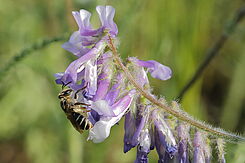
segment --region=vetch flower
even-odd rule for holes
[[[83,9],[78,12],[77,11],[73,11],[72,13],[78,25],[79,29],[79,30],[74,32],[71,36],[68,42],[64,43],[62,47],[75,55],[79,57],[87,53],[90,48],[103,37],[105,37],[103,33],[108,32],[111,34],[111,37],[115,37],[117,35],[118,31],[117,27],[113,20],[115,13],[115,9],[111,6],[97,6],[96,10],[97,10],[101,22],[101,26],[97,29],[93,29],[91,23],[90,25],[90,21],[91,13]]]
[[[90,50],[89,48],[83,45],[84,43],[83,38],[80,34],[79,31],[77,31],[73,33],[70,38],[69,41],[63,44],[62,47],[68,51],[72,53],[78,57],[80,57],[85,54]]]
[[[195,134],[193,145],[194,145],[194,155],[193,162],[196,163],[205,163],[205,159],[204,146],[205,146],[204,141],[202,135],[202,133],[198,131]]]
[[[148,163],[148,155],[150,151],[151,141],[149,130],[150,129],[146,128],[142,130],[139,138],[139,144],[137,148],[137,154],[136,158],[135,163]]]
[[[84,79],[85,85],[88,85],[88,93],[91,95],[95,95],[97,88],[97,60],[99,56],[103,53],[106,46],[105,40],[101,40],[87,53],[71,63],[66,70],[62,75],[60,73],[55,76],[58,77],[56,81],[57,84],[65,83],[65,84],[70,82],[69,86],[72,88],[76,88],[77,82]]]
[[[59,73],[55,76],[57,84],[68,84],[69,82],[69,87],[75,90],[80,88],[86,85],[87,87],[85,95],[91,99],[96,93],[97,88],[98,68],[97,64],[99,58],[103,57],[103,55],[109,51],[105,48],[108,46],[108,37],[109,35],[115,39],[118,32],[117,27],[113,20],[115,13],[115,9],[110,6],[97,6],[96,10],[97,10],[101,22],[101,26],[97,29],[93,29],[90,23],[90,19],[91,15],[88,11],[82,9],[78,12],[74,11],[72,13],[78,25],[79,30],[74,32],[71,36],[68,42],[64,43],[62,47],[71,52],[79,58],[71,63],[65,71],[64,73]],[[81,85],[77,84],[82,81]]]
[[[139,108],[137,108],[136,121],[136,130],[132,138],[131,143],[132,147],[136,147],[134,146],[138,145],[141,133],[143,129],[143,128],[147,127],[145,126],[148,120],[148,115],[146,114],[150,114],[146,112],[149,112],[145,110],[149,110],[147,108],[147,106],[141,106],[143,105],[139,106]]]
[[[122,117],[126,112],[130,105],[133,100],[135,93],[136,93],[135,90],[131,90],[123,97],[116,102],[111,105],[108,104],[108,101],[104,100],[97,101],[92,104],[92,109],[96,111],[100,116],[100,120],[95,123],[93,128],[89,131],[89,135],[88,140],[92,140],[95,143],[99,143],[103,141],[109,136],[111,127],[117,123]]]
[[[130,110],[125,116],[124,131],[125,129],[124,138],[124,153],[128,152],[131,148],[133,148],[132,144],[131,143],[132,137],[133,137],[136,130],[136,120],[135,116],[132,112],[132,108],[130,108]]]
[[[188,147],[189,133],[189,126],[188,126],[185,124],[180,124],[178,127],[177,131],[178,131],[179,142],[178,145],[178,159],[180,163],[189,163],[188,151]]]
[[[104,99],[107,94],[107,93],[110,88],[110,87],[112,80],[113,75],[114,77],[113,71],[114,67],[113,62],[111,58],[112,56],[111,52],[106,52],[108,53],[103,54],[103,56],[99,59],[97,63],[98,67],[98,74],[97,85],[97,89],[96,93],[93,98],[92,101],[96,101]],[[120,78],[119,80],[116,81],[120,81]]]
[[[147,76],[147,72],[144,69],[144,68],[138,65],[131,61],[132,57],[129,57],[128,59],[132,64],[129,63],[127,66],[129,69],[129,71],[130,69],[132,74],[135,78],[135,79],[140,86],[145,88],[150,87],[149,84],[149,80]]]
[[[160,147],[162,146],[167,153],[168,153],[170,157],[172,157],[176,154],[177,150],[177,146],[176,141],[172,133],[171,129],[170,129],[157,109],[155,109],[152,113],[152,118],[154,122],[155,128],[155,133],[156,131],[155,137],[156,135],[155,144],[157,151],[162,152],[162,150],[158,150],[157,146],[158,147]],[[162,157],[163,153],[157,153],[159,154],[159,159],[161,159],[160,157]]]
[[[137,100],[137,104],[134,105],[134,111],[132,107],[130,108],[131,112],[126,115],[125,120],[125,124],[124,147],[124,153],[128,152],[130,149],[136,146],[140,143],[140,138],[142,133],[145,127],[145,131],[148,126],[149,112],[149,106],[146,105],[142,103],[140,103],[140,96],[138,96],[136,102]],[[147,130],[148,132],[148,129]]]
[[[137,154],[136,158],[135,163],[147,163],[148,161],[148,155],[150,151],[151,145],[151,136],[149,130],[150,126],[149,121],[150,109],[148,109],[152,106],[148,106],[147,104],[147,106],[139,108],[137,108],[140,114],[136,115],[136,121],[137,129],[135,130],[135,134],[133,135],[131,143],[131,147],[135,147],[137,144]],[[138,121],[137,123],[137,118],[139,118]]]
[[[118,34],[118,30],[117,26],[114,22],[113,20],[115,13],[115,9],[111,6],[97,6],[96,9],[99,15],[101,22],[102,26],[100,27],[103,28],[105,30],[109,30],[109,32],[112,36],[116,36]]]
[[[159,62],[152,60],[146,61],[140,60],[135,57],[130,57],[129,60],[134,63],[138,65],[139,66],[143,67],[147,69],[147,71],[149,71],[152,77],[155,78],[162,80],[167,80],[171,78],[172,74],[172,72],[170,68],[159,63]]]
[[[160,144],[161,139],[160,141],[159,133],[158,132],[154,132],[155,144],[156,149],[159,157],[158,163],[164,163],[165,161],[165,148],[161,142]],[[156,126],[155,129],[156,131]]]

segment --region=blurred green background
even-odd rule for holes
[[[172,68],[173,72],[172,79],[164,82],[150,79],[156,95],[164,95],[169,101],[174,100],[180,91],[205,57],[207,51],[219,37],[223,29],[231,19],[237,9],[244,5],[244,0],[128,0],[113,0],[107,1],[95,0],[0,0],[0,68],[4,66],[11,57],[22,49],[42,38],[47,38],[78,30],[70,11],[83,8],[93,13],[92,21],[95,27],[99,25],[95,6],[109,4],[116,8],[115,20],[119,29],[119,35],[121,43],[120,52],[124,58],[128,56],[137,56],[141,59],[148,60],[154,59]],[[123,119],[118,126],[113,127],[109,138],[101,144],[95,144],[86,141],[87,133],[81,135],[73,129],[60,108],[57,96],[61,88],[55,84],[53,74],[64,71],[71,61],[75,59],[72,55],[61,48],[62,41],[41,50],[37,51],[17,64],[2,78],[0,85],[0,163],[32,163],[53,163],[57,162],[64,163],[131,163],[135,158],[135,149],[126,154],[123,153]],[[238,27],[218,56],[209,66],[198,81],[185,96],[182,103],[183,108],[193,116],[229,130],[238,132],[242,134],[245,128],[245,45],[245,20]],[[226,147],[227,155],[227,162],[244,163],[245,159],[245,144],[236,145],[230,144]],[[150,162],[157,162],[157,156],[155,152],[150,153]]]

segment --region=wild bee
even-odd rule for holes
[[[89,106],[91,105],[82,102],[78,102],[78,93],[86,88],[86,87],[83,88],[78,90],[75,92],[71,89],[70,88],[64,89],[63,90],[64,86],[69,85],[67,84],[65,85],[63,84],[61,93],[59,93],[58,97],[60,100],[60,104],[62,109],[65,113],[67,117],[70,121],[76,130],[82,134],[83,132],[83,130],[88,130],[93,127],[92,123],[88,120],[87,112],[91,111],[86,108]]]

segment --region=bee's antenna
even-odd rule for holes
[[[75,94],[74,98],[77,99],[77,96],[79,92],[87,88],[87,83],[83,88],[79,89],[75,92]]]
[[[62,80],[61,83],[62,81],[62,91],[64,88],[65,87],[71,83],[73,82],[71,81],[65,84]]]

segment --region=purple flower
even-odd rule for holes
[[[171,130],[166,123],[161,115],[158,111],[159,110],[154,110],[152,113],[152,118],[154,122],[155,126],[155,145],[159,155],[159,160],[163,159],[165,157],[163,153],[167,152],[171,159],[176,153],[177,151],[177,145],[174,137]]]
[[[144,68],[135,64],[132,64],[132,67],[128,67],[134,71],[131,71],[132,74],[135,78],[135,80],[138,84],[139,85],[142,87],[150,87],[149,85],[149,81],[147,75],[147,73],[144,69]]]
[[[73,33],[70,38],[69,41],[63,44],[62,47],[63,48],[72,53],[78,57],[80,57],[85,54],[89,51],[89,48],[85,47],[83,44],[83,39],[79,32],[80,31],[77,31]]]
[[[56,82],[57,84],[66,83],[64,84],[70,83],[69,86],[74,89],[76,89],[77,83],[78,81],[83,80],[85,80],[83,84],[88,86],[88,91],[87,89],[88,94],[92,96],[95,95],[97,88],[97,59],[104,51],[105,46],[106,48],[106,44],[104,40],[100,40],[95,46],[95,47],[88,51],[88,53],[87,53],[71,63],[63,74],[56,74],[57,80],[56,78]]]
[[[189,126],[183,125],[185,124],[181,124],[179,125],[177,130],[178,130],[179,143],[178,148],[178,158],[180,163],[189,163],[188,152],[188,148],[189,132]]]
[[[137,104],[135,104],[134,109],[135,109],[134,111],[131,107],[131,113],[125,116],[125,125],[124,146],[124,153],[128,152],[130,149],[136,146],[140,143],[140,137],[143,131],[143,130],[148,122],[149,112],[149,110],[146,105],[145,107],[143,104],[138,103],[140,98],[139,96],[137,99]],[[134,116],[132,112],[136,112]]]
[[[150,134],[148,129],[147,128],[143,130],[142,130],[139,138],[139,142],[140,142],[137,148],[137,154],[136,158],[135,163],[148,163],[148,155],[150,151],[151,141],[151,139]]]
[[[209,145],[208,145],[205,133],[198,131],[195,133],[194,142],[193,140],[194,151],[194,155],[193,162],[196,163],[200,163],[204,162],[205,163],[209,163],[211,160],[211,150]]]
[[[134,145],[133,147],[131,143],[132,137],[133,137],[136,130],[136,121],[135,116],[132,112],[132,108],[130,108],[130,111],[125,115],[125,119],[124,130],[125,130],[124,137],[124,153],[128,152],[130,149],[134,147]]]
[[[81,9],[80,12],[74,11],[72,13],[74,18],[75,18],[77,25],[78,23],[79,31],[81,36],[95,36],[99,34],[98,31],[100,30],[95,30],[93,29],[91,23],[90,25],[90,21],[91,13],[83,9]]]
[[[139,66],[146,68],[147,68],[147,71],[149,71],[152,77],[155,78],[162,80],[167,80],[171,78],[172,74],[172,72],[170,68],[161,64],[160,63],[153,60],[146,61],[140,60],[135,57],[130,57],[129,60],[134,63],[138,65]]]
[[[116,36],[118,33],[117,25],[115,24],[113,20],[115,13],[115,9],[111,6],[97,6],[96,9],[99,15],[101,21],[102,27],[100,28],[103,28],[107,30],[109,30],[109,32],[112,36]]]
[[[96,10],[97,10],[101,22],[101,26],[97,29],[93,29],[91,23],[90,25],[90,21],[91,13],[85,10],[80,10],[80,12],[74,11],[72,13],[78,25],[79,29],[79,30],[73,33],[70,38],[69,41],[63,44],[62,47],[77,56],[80,57],[88,52],[89,49],[101,39],[103,39],[100,37],[103,37],[103,33],[108,32],[110,33],[113,38],[117,35],[118,31],[117,27],[113,20],[115,13],[115,9],[111,6],[97,6]]]
[[[98,65],[98,69],[99,73],[97,81],[97,89],[96,93],[93,98],[92,101],[96,101],[104,99],[107,94],[108,91],[112,81],[111,82],[113,75],[113,66],[114,66],[112,62],[113,62],[111,58],[112,56],[111,52],[106,52],[108,53],[103,54],[103,56],[99,59],[97,63]],[[121,80],[117,80],[119,81]],[[117,82],[119,83],[121,82]],[[99,70],[100,69],[102,70]]]
[[[123,97],[111,105],[108,104],[108,101],[104,100],[102,100],[96,101],[92,103],[92,109],[96,111],[100,116],[100,120],[95,123],[93,128],[89,131],[89,135],[88,140],[92,140],[95,143],[99,143],[103,141],[109,136],[111,127],[117,123],[122,117],[128,109],[132,102],[135,94],[136,92],[135,90],[131,90]]]
[[[124,81],[124,77],[122,73],[119,73],[118,75],[117,73],[116,82],[111,88],[108,92],[106,96],[105,95],[105,100],[107,101],[109,105],[112,105],[114,102],[115,104],[115,102],[119,96],[119,93],[123,94],[125,93],[125,89],[124,91],[123,89],[125,85]]]
[[[204,141],[202,135],[202,133],[198,131],[195,134],[193,145],[194,145],[194,153],[193,162],[196,163],[205,163],[204,145]]]
[[[136,118],[136,130],[131,140],[131,143],[132,147],[136,147],[134,146],[138,145],[140,137],[140,135],[148,120],[147,118],[147,114],[146,110],[145,112],[146,108],[142,106],[141,105],[139,109],[138,107]]]
[[[108,33],[110,36],[115,38],[118,32],[117,27],[113,20],[115,13],[115,9],[110,6],[98,6],[96,9],[100,18],[101,26],[97,29],[93,29],[90,23],[90,19],[91,15],[88,11],[84,10],[80,10],[80,12],[75,12],[77,11],[72,12],[73,15],[78,25],[79,30],[73,33],[70,38],[69,41],[63,44],[63,48],[71,52],[79,58],[71,63],[68,67],[64,73],[59,73],[55,75],[57,84],[68,84],[69,82],[69,86],[73,89],[78,89],[85,85],[88,87],[85,94],[88,98],[92,98],[96,93],[97,89],[98,67],[97,65],[99,57],[103,56],[106,51],[106,46],[108,46]],[[76,84],[82,80],[82,85]],[[103,76],[103,74],[100,75]]]
[[[154,132],[155,145],[157,153],[158,153],[159,158],[158,163],[166,163],[170,161],[168,160],[172,160],[171,159],[169,155],[166,151],[165,146],[163,143],[160,143],[161,141],[160,137],[158,132]],[[155,125],[155,131],[157,130]]]
[[[161,163],[159,162],[164,162],[165,150],[165,148],[162,143],[159,142],[161,141],[159,137],[159,133],[157,132],[153,132],[156,134],[154,134],[155,142],[155,146],[159,157],[159,161],[157,162]],[[155,126],[155,131],[156,131],[156,127]]]

